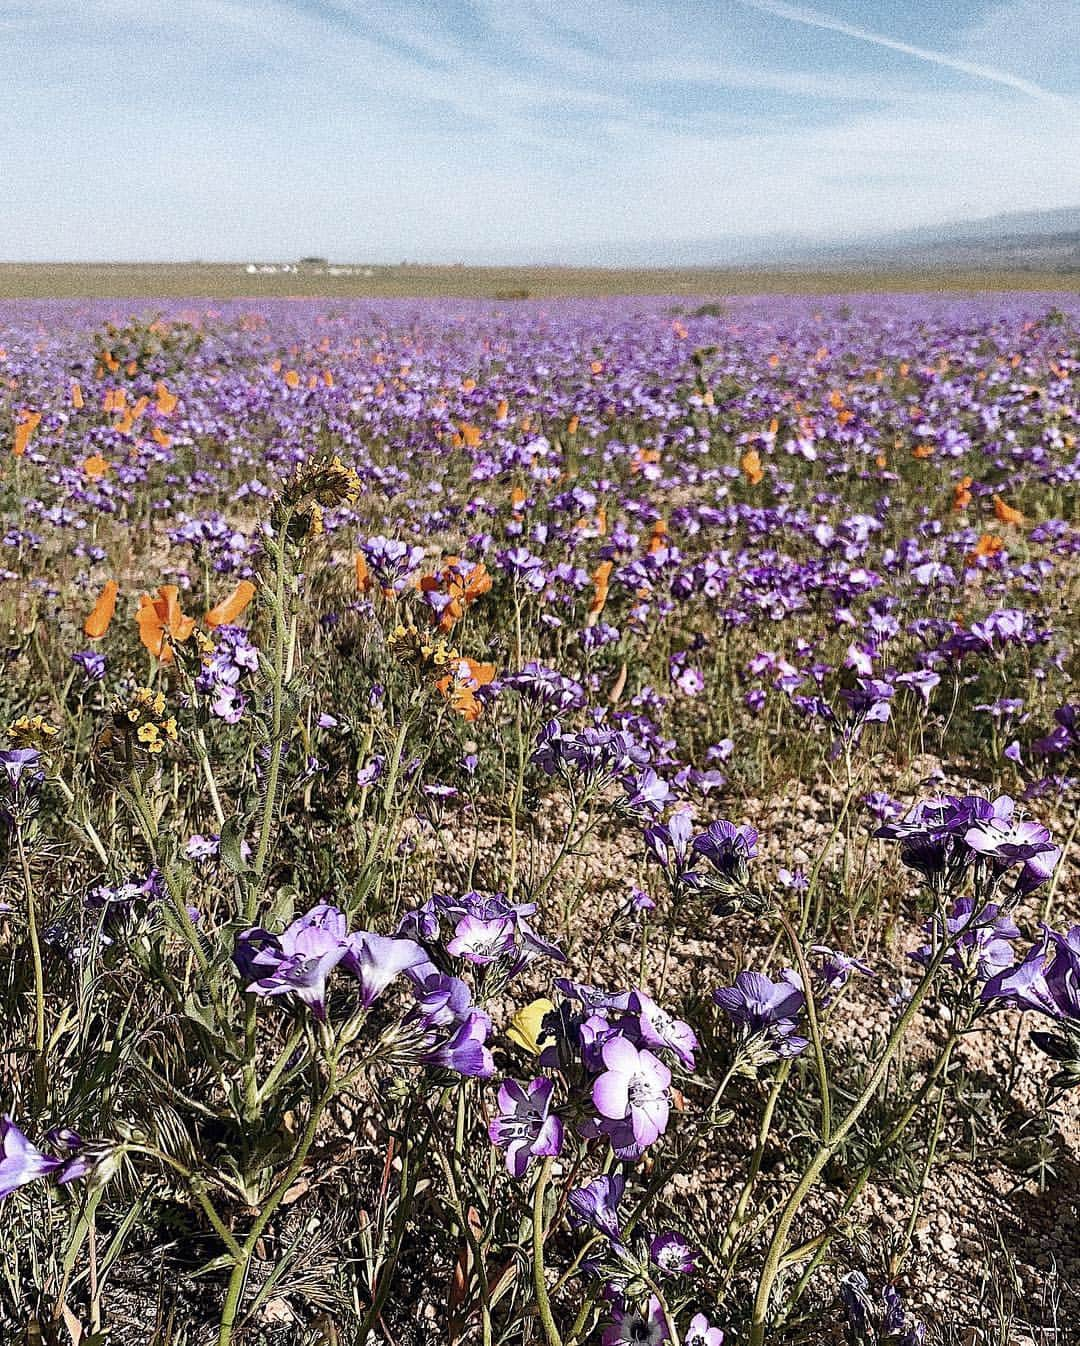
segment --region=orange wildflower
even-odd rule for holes
[[[156,400],[156,408],[160,415],[169,416],[175,411],[179,400],[177,396],[171,392],[163,382],[159,380],[155,385]]]
[[[70,393],[72,405],[75,410],[79,410],[83,408],[84,404],[84,399],[80,383],[74,381],[71,385]]]
[[[651,555],[668,546],[668,530],[666,520],[659,519],[652,525],[648,550]]]
[[[13,452],[16,457],[21,457],[26,453],[30,439],[42,419],[42,413],[23,409],[17,413],[14,436]]]
[[[478,689],[491,683],[495,675],[495,666],[489,663],[479,663],[469,658],[455,660],[452,672],[435,682],[436,688],[450,704],[452,710],[467,722],[472,723],[479,719],[483,712],[483,703],[474,695]]]
[[[449,601],[432,617],[438,617],[437,626],[442,633],[448,633],[463,615],[466,607],[492,588],[491,576],[483,562],[479,562],[464,574],[459,557],[447,556],[443,569],[422,577],[418,584],[422,592],[440,592],[445,594]]]
[[[968,553],[968,560],[974,561],[980,558],[995,556],[1003,550],[1003,540],[995,534],[983,533],[978,540],[975,547]]]
[[[953,487],[953,495],[952,508],[954,512],[960,512],[968,507],[972,499],[971,487],[974,479],[970,476],[965,476]]]
[[[255,585],[243,578],[235,587],[229,596],[220,602],[206,614],[204,620],[206,625],[211,628],[231,624],[243,613],[254,597],[256,592]]]
[[[283,376],[286,386],[292,389],[298,388],[300,383],[300,374],[294,369],[288,369]]]
[[[106,633],[114,615],[118,593],[118,586],[115,580],[109,579],[105,584],[92,610],[85,620],[83,630],[86,637],[94,640],[102,638]]]
[[[93,479],[97,479],[105,475],[109,471],[110,463],[99,454],[95,453],[84,459],[82,467],[87,476]]]
[[[194,632],[195,619],[184,615],[180,606],[177,585],[160,585],[155,597],[145,593],[140,596],[139,607],[136,616],[141,641],[148,650],[164,664],[170,664],[174,658],[172,644],[185,642]]]
[[[757,449],[752,448],[742,455],[740,462],[740,467],[746,479],[751,486],[756,486],[763,480],[764,476],[760,454]]]
[[[918,444],[912,451],[912,456],[919,460],[924,460],[932,457],[935,452],[935,446],[931,443],[924,441]]]
[[[590,603],[586,624],[589,628],[595,625],[606,604],[609,592],[610,577],[613,570],[613,564],[611,560],[602,561],[593,574],[594,595]]]
[[[507,399],[504,398],[499,401],[496,408],[495,417],[497,421],[503,421],[507,418],[509,410],[509,404]]]
[[[368,593],[372,587],[373,580],[363,552],[357,552],[354,559],[357,591],[362,594]]]
[[[993,497],[995,517],[1002,523],[1009,525],[1020,526],[1026,521],[1022,512],[1004,502],[1000,496],[995,494]]]

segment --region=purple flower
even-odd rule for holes
[[[695,886],[700,877],[691,873],[694,860],[694,852],[692,847],[693,823],[688,813],[681,811],[672,814],[666,825],[659,825],[645,829],[643,836],[645,846],[663,868],[673,888],[681,885]]]
[[[650,1297],[644,1313],[638,1307],[612,1306],[612,1324],[603,1331],[600,1346],[657,1346],[670,1340],[662,1308],[656,1295]]]
[[[382,775],[385,762],[384,756],[374,755],[356,774],[356,785],[361,788],[369,786],[379,779]]]
[[[590,1225],[606,1236],[612,1243],[619,1245],[622,1240],[618,1214],[618,1207],[624,1193],[625,1179],[621,1174],[602,1175],[583,1187],[571,1190],[568,1194],[569,1217],[574,1226]]]
[[[983,982],[1013,965],[1015,955],[1010,941],[1020,937],[1020,931],[1008,917],[1001,915],[999,907],[994,904],[983,905],[976,917],[974,901],[968,897],[956,900],[945,923],[944,937],[956,941],[945,959],[945,964],[961,974],[970,972]],[[911,954],[912,960],[922,965],[928,965],[942,940],[941,919],[935,916],[923,926],[930,942]]]
[[[600,1052],[605,1070],[594,1083],[592,1091],[593,1103],[601,1117],[612,1123],[628,1123],[634,1147],[643,1150],[656,1141],[666,1128],[669,1114],[671,1071],[647,1049],[638,1049],[626,1037],[616,1036],[605,1042]],[[619,1127],[613,1139],[617,1139],[617,1148],[622,1148],[627,1139],[624,1127]]]
[[[456,957],[462,957],[473,964],[484,966],[491,963],[514,950],[515,921],[511,916],[487,920],[479,919],[471,915],[465,915],[457,924],[454,937],[446,943],[447,952]]]
[[[5,778],[9,796],[14,799],[40,783],[44,777],[40,764],[41,757],[38,749],[26,748],[0,751],[0,768]]]
[[[699,1313],[692,1318],[683,1339],[684,1346],[723,1346],[724,1334],[722,1330],[716,1327],[712,1327],[704,1314]]]
[[[737,878],[744,874],[746,861],[755,857],[758,834],[754,828],[744,825],[737,825],[722,819],[710,824],[705,831],[694,839],[693,846],[695,852],[710,862],[720,875],[730,878]]]
[[[777,1053],[782,1056],[797,1056],[808,1044],[808,1040],[794,1034],[796,1016],[805,1008],[805,997],[802,990],[786,974],[775,984],[765,974],[744,970],[737,975],[733,986],[718,989],[713,994],[714,1001],[734,1021],[750,1033],[764,1033]],[[796,983],[799,979],[793,974]]]
[[[358,932],[348,936],[348,950],[342,962],[342,968],[357,977],[361,989],[360,1000],[364,1008],[369,1008],[396,976],[427,963],[427,955],[420,945],[412,940],[385,936],[370,932]]]
[[[1049,879],[1061,855],[1060,848],[1051,842],[1048,828],[1032,820],[1017,820],[1009,816],[995,816],[978,820],[964,833],[964,841],[973,852],[990,860],[996,870],[1002,872],[1018,864],[1022,866],[1017,881],[1017,892],[1025,896]]]
[[[1080,1025],[1080,926],[1074,926],[1065,935],[1046,928],[1042,942],[1034,946],[1020,965],[1003,971],[988,980],[982,991],[982,999],[987,1002],[999,1001],[1003,1004],[1023,1010],[1033,1010],[1060,1021],[1074,1021]]]
[[[687,1069],[694,1069],[694,1053],[698,1045],[696,1037],[689,1024],[675,1018],[662,1009],[644,992],[636,990],[629,997],[629,1011],[637,1016],[637,1028],[640,1041],[650,1049],[669,1049]]]
[[[494,1063],[490,1050],[484,1045],[491,1027],[489,1017],[480,1010],[471,1010],[444,1042],[427,1050],[421,1058],[425,1064],[454,1071],[465,1076],[488,1078],[494,1073]]]
[[[622,781],[627,795],[625,805],[627,809],[635,811],[639,810],[649,813],[660,814],[671,797],[671,789],[667,781],[658,776],[652,768],[646,768],[641,772]]]
[[[72,661],[79,666],[89,682],[101,681],[104,677],[106,670],[106,658],[101,653],[93,650],[88,650],[71,655]]]
[[[650,1244],[649,1253],[651,1261],[665,1274],[688,1274],[694,1271],[696,1264],[696,1252],[684,1236],[675,1231],[666,1231],[654,1237]]]
[[[500,1115],[489,1124],[489,1136],[493,1144],[506,1150],[506,1164],[509,1174],[519,1179],[524,1176],[533,1157],[559,1155],[562,1146],[563,1126],[559,1117],[550,1111],[554,1082],[545,1078],[535,1078],[524,1088],[515,1081],[509,1079],[499,1088],[498,1099]]]
[[[65,1161],[45,1154],[36,1148],[8,1116],[0,1117],[0,1201],[21,1187],[37,1179],[50,1175],[62,1167]]]
[[[243,931],[237,938],[234,960],[244,976],[253,978],[245,989],[260,996],[292,995],[308,1006],[319,1021],[326,1021],[327,980],[330,973],[350,952],[346,917],[338,908],[321,903],[290,925],[278,938],[259,928]]]

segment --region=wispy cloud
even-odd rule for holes
[[[820,237],[1016,209],[1075,205],[1080,193],[1080,138],[1064,132],[1077,103],[1063,99],[1050,116],[1047,85],[1072,95],[1080,77],[1059,51],[1061,8],[1075,13],[1078,0],[997,0],[962,23],[935,6],[939,53],[893,39],[778,0],[514,0],[73,0],[0,0],[6,76],[0,83],[0,258],[242,257],[314,252],[358,260],[604,257],[607,243],[795,231]],[[1020,78],[1004,72],[1021,31]],[[793,24],[808,22],[825,32],[812,42]],[[865,0],[865,10],[883,12],[888,0]]]
[[[993,67],[970,61],[894,38],[832,17],[817,10],[789,4],[781,0],[735,0],[742,6],[812,28],[838,33],[858,41],[895,51],[934,65],[1015,90],[1037,100],[1059,104],[1065,101],[1057,94],[1031,81]]]

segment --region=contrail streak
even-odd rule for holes
[[[786,3],[782,0],[735,0],[745,7],[810,27],[838,33],[853,39],[899,52],[923,61],[1004,86],[1041,101],[1060,104],[1068,100],[1032,82],[998,69],[971,62],[912,44],[839,20],[813,9]]]

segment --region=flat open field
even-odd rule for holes
[[[744,268],[627,270],[595,268],[342,265],[335,276],[327,267],[301,267],[295,272],[251,275],[243,264],[0,264],[0,298],[71,298],[136,299],[174,298],[261,299],[304,297],[347,298],[386,297],[518,299],[644,295],[713,297],[727,295],[780,294],[830,295],[857,292],[977,293],[991,291],[1080,291],[1080,272],[974,271],[802,272],[788,269],[758,270]]]
[[[0,364],[0,1342],[56,1346],[493,1346],[840,1346],[1069,1346],[1080,1318],[1080,308],[1075,278],[1035,277],[951,279],[377,268],[371,276],[250,276],[240,267],[0,268]]]

